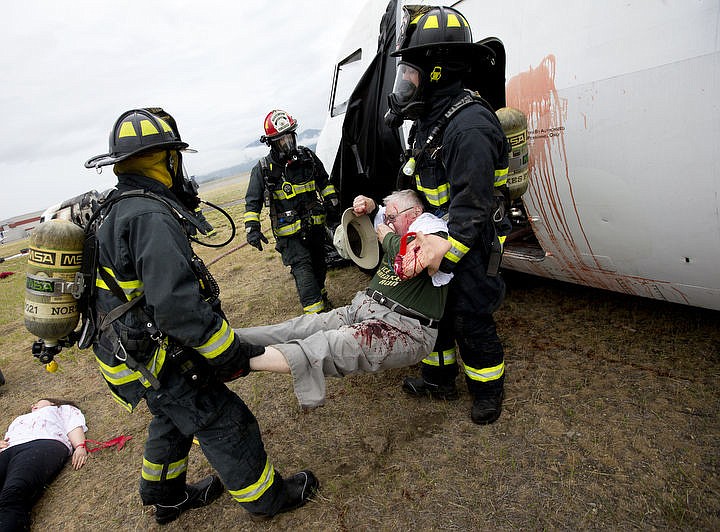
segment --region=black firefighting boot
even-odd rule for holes
[[[441,400],[457,400],[459,397],[458,391],[454,381],[444,384],[435,384],[428,381],[422,377],[406,377],[403,382],[402,387],[403,391],[415,397],[430,397]]]
[[[166,524],[178,518],[184,511],[205,506],[209,504],[220,496],[224,492],[224,487],[219,477],[215,475],[210,475],[202,480],[193,484],[186,485],[185,498],[180,502],[174,505],[167,505],[155,504],[155,518],[157,523],[162,524]]]
[[[319,481],[311,471],[307,470],[303,470],[288,478],[283,479],[284,485],[283,487],[285,499],[281,507],[276,513],[282,513],[290,511],[305,505],[317,492],[319,488]],[[273,515],[251,512],[250,516],[252,520],[257,522],[264,521],[271,519]]]
[[[471,411],[471,418],[474,423],[481,425],[485,425],[493,423],[501,416],[502,404],[504,393],[502,388],[498,391],[490,395],[475,395]]]

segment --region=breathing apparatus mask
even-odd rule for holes
[[[297,155],[297,150],[296,135],[294,132],[290,132],[268,141],[269,144],[273,153],[273,157],[280,162],[287,162]]]
[[[415,120],[421,115],[425,107],[423,84],[424,74],[422,69],[412,64],[403,61],[398,64],[393,90],[388,96],[389,109],[385,116],[385,121],[387,125],[394,128],[400,126],[403,120]]]

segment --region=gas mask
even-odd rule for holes
[[[423,99],[423,92],[422,81],[424,74],[422,70],[415,66],[405,62],[399,62],[397,69],[396,76],[392,92],[388,96],[389,111],[385,116],[385,123],[391,127],[397,127],[401,124],[403,120],[416,120],[422,113],[425,107],[425,102]]]
[[[296,136],[294,132],[290,132],[283,135],[274,140],[270,141],[272,151],[279,162],[285,162],[290,160],[297,152]]]

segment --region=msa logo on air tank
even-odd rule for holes
[[[39,264],[50,265],[62,267],[79,267],[82,263],[82,253],[74,253],[55,252],[30,248],[28,261]],[[57,260],[59,254],[59,263]]]
[[[45,264],[54,265],[56,261],[56,253],[52,252],[45,251],[41,251],[36,249],[30,248],[28,260],[35,263],[41,264]]]

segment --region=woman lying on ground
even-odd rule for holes
[[[44,398],[32,405],[31,412],[17,417],[9,426],[4,439],[0,441],[0,531],[29,530],[31,509],[40,497],[45,486],[54,479],[70,456],[73,468],[78,470],[86,463],[88,455],[85,442],[86,425],[84,415],[74,403],[63,400]]]

